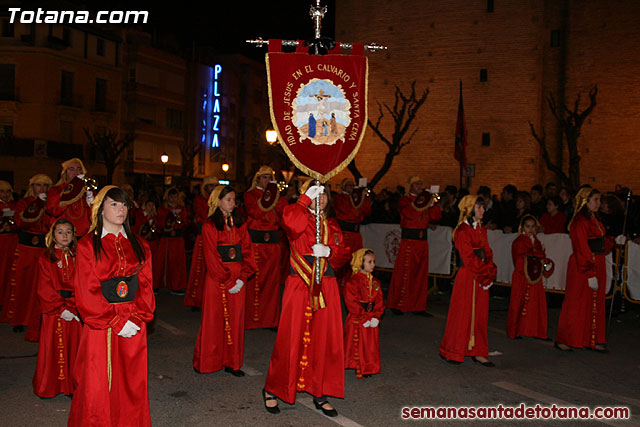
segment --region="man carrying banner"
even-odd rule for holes
[[[245,210],[248,217],[248,227],[254,249],[253,255],[258,269],[256,273],[249,281],[247,285],[245,311],[245,329],[266,328],[275,328],[278,324],[280,307],[281,261],[281,255],[278,232],[283,210],[287,203],[285,199],[280,197],[273,169],[268,166],[261,166],[254,176],[251,187],[244,195]]]
[[[429,317],[432,316],[425,312],[426,308],[428,289],[429,259],[429,250],[427,238],[427,227],[429,223],[440,220],[442,212],[439,206],[434,204],[434,200],[431,194],[423,188],[422,179],[418,176],[413,176],[408,180],[409,194],[400,198],[398,207],[401,217],[402,239],[394,267],[387,300],[387,306],[397,314],[412,312]]]

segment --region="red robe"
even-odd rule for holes
[[[148,229],[151,225],[149,221],[151,219],[156,230],[155,233],[151,233],[148,238],[144,237],[150,247],[152,262],[152,269],[154,281],[154,285],[163,272],[158,269],[159,262],[155,261],[159,259],[159,239],[162,233],[162,232],[157,223],[157,214],[150,217],[141,209],[136,211],[136,215],[135,226],[131,227],[132,231],[137,235],[143,236],[143,227],[146,235],[148,233]]]
[[[362,375],[380,374],[380,360],[379,327],[366,327],[362,325],[373,318],[380,320],[385,309],[380,281],[372,276],[359,272],[351,277],[346,283],[344,295],[344,299],[348,314],[345,324],[344,334],[345,356],[345,369],[355,369],[358,378],[362,378]],[[365,311],[362,303],[369,303],[373,302],[373,310],[369,312]]]
[[[450,302],[445,331],[440,348],[440,355],[449,360],[463,362],[465,356],[488,357],[488,349],[487,330],[488,324],[489,292],[481,286],[488,286],[494,279],[498,269],[493,262],[493,253],[488,243],[486,230],[483,226],[479,226],[475,229],[464,221],[455,232],[454,244],[460,255],[462,264],[456,276]],[[485,257],[484,262],[474,253],[474,249],[484,249]]]
[[[601,238],[605,237],[605,229],[602,223],[593,216],[587,218],[581,214],[577,214],[574,218],[569,230],[572,243],[573,252],[568,263],[565,295],[558,323],[556,342],[577,348],[587,347],[594,348],[596,344],[604,345],[606,343],[605,328],[606,319],[605,311],[606,268],[605,254],[613,248],[613,241],[609,238],[604,238],[605,253],[599,254],[593,253],[588,244],[588,239]],[[596,277],[598,282],[598,290],[592,290],[588,285],[589,277]]]
[[[138,238],[145,254],[145,262],[141,266],[128,239],[121,235],[106,234],[101,240],[104,252],[97,261],[94,255],[93,238],[93,233],[82,239],[78,244],[76,271],[73,281],[78,312],[84,323],[74,371],[74,381],[77,385],[69,415],[68,426],[86,426],[90,419],[93,425],[108,426],[151,426],[148,393],[148,372],[146,323],[152,320],[155,304],[152,283],[151,253],[145,239]],[[100,282],[116,277],[131,276],[137,272],[138,289],[132,302],[111,303],[103,296]],[[140,329],[135,336],[127,339],[118,335],[128,320],[136,324]]]
[[[547,307],[545,291],[542,280],[532,286],[526,278],[524,269],[526,256],[534,256],[540,258],[547,258],[541,243],[535,236],[533,242],[527,234],[520,234],[512,244],[512,259],[515,267],[512,276],[510,300],[506,323],[507,336],[511,338],[518,336],[524,336],[547,339]]]
[[[179,206],[171,207],[163,206],[158,209],[157,223],[158,225],[158,230],[162,232],[162,236],[159,241],[157,259],[153,259],[156,267],[154,271],[154,289],[165,287],[173,291],[178,291],[185,290],[187,281],[186,260],[185,242],[183,234],[187,227],[189,222],[187,209],[183,206]],[[177,209],[181,211],[177,214],[183,223],[177,224],[173,219],[172,209]]]
[[[562,212],[558,211],[555,215],[552,216],[548,213],[543,213],[539,220],[542,227],[542,231],[544,234],[565,233],[567,232],[566,228],[567,216]]]
[[[323,276],[321,289],[327,307],[312,311],[310,300],[310,291],[304,280],[297,274],[290,274],[286,280],[279,326],[265,385],[266,390],[288,403],[294,404],[297,391],[303,391],[317,397],[324,395],[344,398],[344,354],[340,297],[335,277]],[[297,203],[286,206],[283,212],[283,226],[288,235],[292,253],[290,260],[294,261],[294,251],[301,255],[310,255],[315,241],[315,215],[307,208],[312,202],[306,195],[302,195]],[[333,268],[338,268],[346,262],[350,255],[344,244],[341,230],[334,218],[326,218],[326,226],[321,227],[322,241],[326,241],[331,250],[329,261]]]
[[[429,266],[429,246],[427,240],[402,239],[394,266],[387,299],[387,307],[405,312],[424,311],[427,305]],[[401,217],[401,228],[423,229],[426,237],[428,223],[439,221],[443,213],[438,205],[419,211],[414,208],[413,203],[418,196],[401,196],[398,207]]]
[[[193,367],[200,373],[216,372],[226,366],[236,371],[243,366],[244,342],[244,329],[245,291],[248,278],[257,269],[252,255],[253,250],[251,241],[245,224],[239,227],[226,228],[221,232],[209,221],[203,225],[202,234],[206,269],[200,330],[198,334],[193,357]],[[242,260],[234,262],[224,262],[218,249],[222,245],[240,245]],[[231,294],[227,291],[235,286],[237,278],[246,283],[238,293]],[[238,251],[234,249],[234,253],[228,256],[239,259]]]
[[[41,314],[37,298],[37,270],[36,266],[40,257],[45,251],[45,234],[49,231],[50,219],[44,208],[44,202],[36,201],[36,197],[26,197],[17,202],[15,213],[15,222],[20,231],[21,241],[17,246],[12,264],[9,284],[8,297],[3,306],[0,322],[10,322],[12,326],[23,325],[29,325],[25,338],[30,341],[38,342],[40,333],[40,320]]]
[[[280,310],[280,287],[282,282],[281,267],[281,252],[279,242],[274,239],[267,242],[262,239],[253,240],[253,254],[257,267],[257,271],[247,285],[246,296],[245,329],[266,328],[272,328],[278,326]],[[272,210],[264,212],[258,203],[265,190],[257,188],[244,193],[244,204],[248,217],[247,225],[250,230],[273,230],[277,236],[283,210],[287,203],[284,198],[280,198],[276,206]]]
[[[205,276],[205,269],[203,249],[203,242],[201,234],[201,227],[207,221],[209,208],[207,198],[200,193],[194,197],[193,206],[195,216],[195,220],[198,230],[192,254],[192,258],[184,301],[185,306],[201,307]]]
[[[342,221],[354,224],[361,224],[366,216],[371,216],[371,203],[368,198],[364,198],[359,208],[354,207],[350,194],[344,193],[336,195],[333,199],[334,208],[336,213],[335,217],[339,222]],[[345,246],[349,248],[352,254],[363,247],[361,232],[346,231],[343,227],[342,231],[344,238]],[[348,263],[337,273],[339,285],[342,292],[346,281],[351,277],[351,267]]]
[[[8,297],[11,268],[13,263],[15,251],[18,243],[18,230],[17,225],[10,225],[8,221],[8,217],[2,217],[0,220],[0,308]],[[6,208],[15,212],[16,202],[12,201],[5,202],[0,200],[0,216]]]
[[[53,186],[49,189],[47,196],[46,209],[47,213],[52,217],[52,223],[59,218],[65,218],[72,222],[75,228],[76,237],[80,238],[87,233],[91,225],[91,208],[86,199],[84,188],[81,192],[80,198],[71,204],[64,206],[60,206],[62,192],[68,184],[64,184]],[[78,180],[74,180],[76,183]]]
[[[62,250],[56,249],[55,254],[59,261],[52,262],[46,254],[39,259],[38,266],[39,279],[38,284],[38,295],[42,316],[42,321],[36,369],[33,380],[34,393],[43,398],[52,398],[61,393],[69,395],[74,393],[73,370],[81,334],[82,324],[77,320],[66,321],[59,316],[65,309],[77,315],[72,280],[75,268],[75,258],[69,254],[65,257]],[[63,297],[59,291],[72,294]]]

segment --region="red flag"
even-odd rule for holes
[[[460,164],[462,168],[466,168],[467,162],[466,154],[467,138],[467,134],[464,117],[464,113],[462,91],[462,82],[460,82],[460,92],[459,103],[456,127],[455,142],[454,157]]]

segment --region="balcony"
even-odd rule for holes
[[[63,94],[60,92],[56,92],[57,105],[67,107],[76,108],[80,109],[83,108],[83,98],[81,95],[71,94]]]

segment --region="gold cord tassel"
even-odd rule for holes
[[[305,319],[306,323],[305,330],[303,338],[303,354],[299,363],[300,370],[300,374],[297,385],[298,390],[304,391],[305,387],[304,371],[308,366],[308,348],[311,343],[310,330],[310,321],[313,316],[313,312],[310,306],[308,304],[305,308]]]
[[[59,364],[59,374],[57,379],[61,381],[65,379],[64,367],[65,365],[64,353],[63,330],[62,325],[62,321],[58,315],[57,321],[56,332],[56,336],[57,346],[59,353],[58,366]]]
[[[112,328],[108,328],[107,333],[107,366],[108,384],[108,388],[109,392],[111,391],[112,379],[112,372],[111,349],[111,344]]]
[[[226,288],[224,284],[221,284],[222,297],[223,311],[223,315],[225,323],[225,327],[224,329],[227,335],[227,344],[232,346],[233,342],[231,336],[231,329],[229,321],[229,314],[227,306]]]
[[[474,329],[475,321],[475,306],[476,286],[476,282],[474,279],[473,283],[472,310],[471,320],[471,324],[470,326],[471,330],[470,337],[468,345],[468,350],[472,350],[475,345],[475,333]]]

